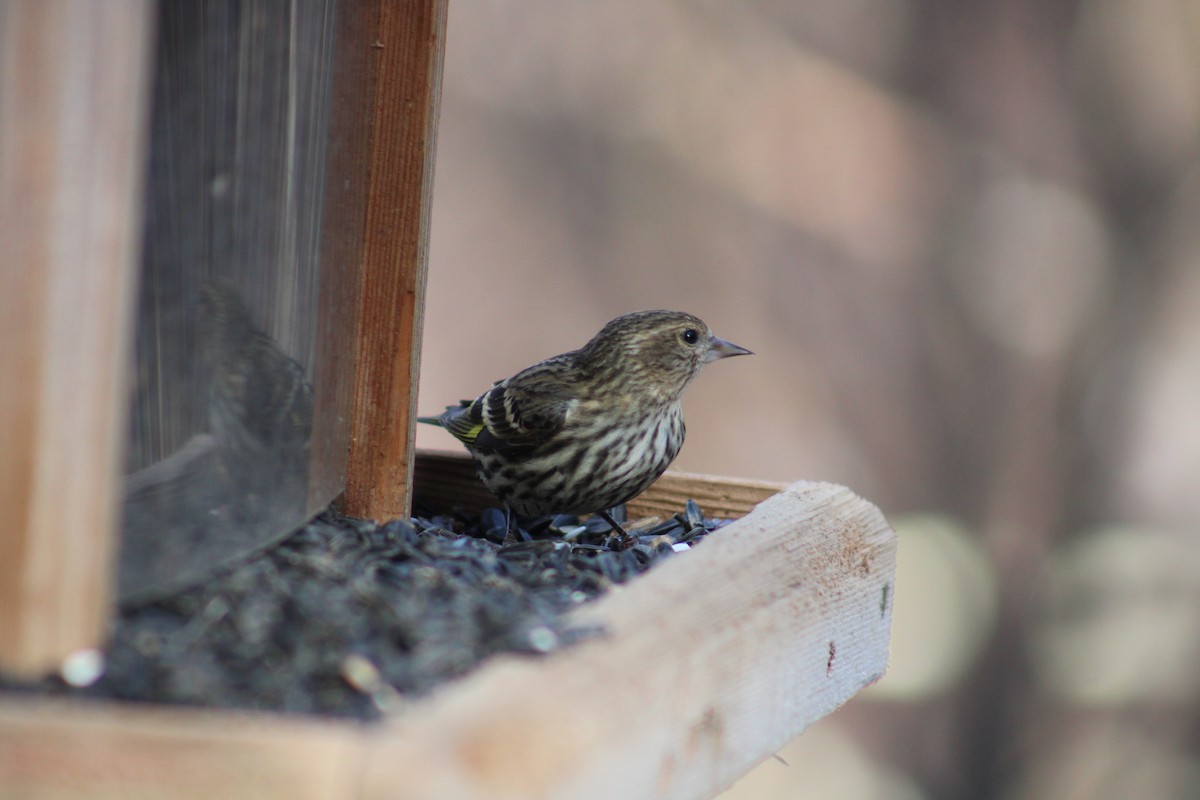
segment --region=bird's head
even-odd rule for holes
[[[654,310],[629,313],[610,321],[579,353],[599,371],[612,373],[635,392],[651,395],[660,400],[675,401],[704,364],[730,356],[752,354],[749,350],[717,337],[701,319],[685,312]]]

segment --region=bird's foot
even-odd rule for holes
[[[506,532],[501,546],[508,546],[517,544],[520,540],[517,534],[517,527],[515,517],[511,509],[505,507],[506,519]]]
[[[629,550],[634,547],[638,542],[637,538],[621,531],[618,535],[612,549],[619,551]]]
[[[637,544],[637,539],[626,532],[607,511],[601,511],[597,513],[610,525],[617,541],[612,545],[612,549],[620,551],[628,550]]]

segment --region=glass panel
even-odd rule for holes
[[[127,601],[196,580],[223,564],[278,540],[332,496],[309,488],[314,372],[318,347],[320,240],[334,43],[334,0],[283,3],[263,0],[160,2],[143,269],[138,313],[136,378],[126,483],[125,528],[120,567],[120,596]]]

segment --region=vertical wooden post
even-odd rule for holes
[[[415,407],[428,243],[428,227],[445,36],[446,0],[381,0],[377,38],[369,44],[377,53],[374,111],[359,318],[355,396],[344,507],[348,514],[378,519],[407,515],[411,490]]]
[[[110,607],[122,448],[125,443],[133,300],[139,244],[149,45],[153,5],[147,0],[13,0],[0,5],[0,293],[0,504],[6,520],[0,532],[0,669],[31,674],[53,666],[72,650],[99,644]]]
[[[371,166],[372,128],[379,49],[372,46],[379,28],[380,0],[339,0],[335,20],[333,73],[331,77],[329,132],[323,205],[319,315],[316,361],[313,373],[314,405],[309,511],[317,511],[345,492],[354,398],[355,362],[365,246],[364,235]]]

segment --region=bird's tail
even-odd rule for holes
[[[445,428],[448,420],[457,416],[463,409],[468,407],[472,404],[473,400],[462,400],[459,404],[447,406],[445,411],[441,414],[437,416],[418,417],[417,422],[434,425]]]

